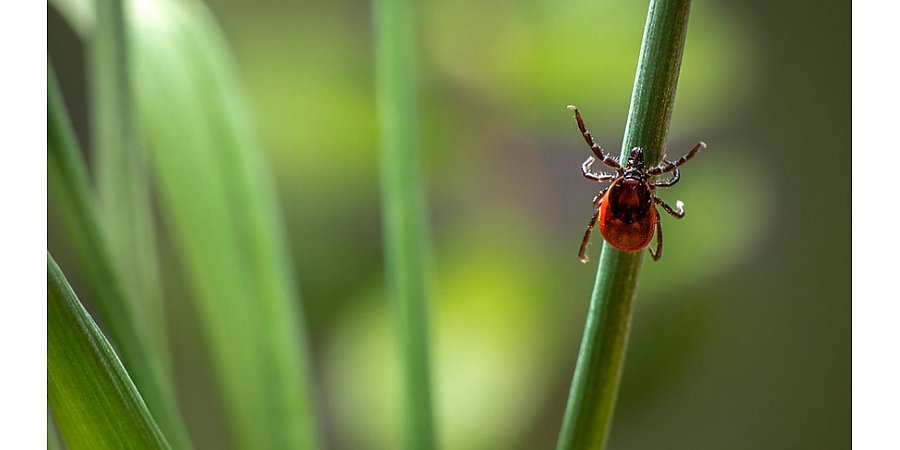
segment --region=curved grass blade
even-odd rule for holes
[[[66,447],[71,450],[88,449],[92,450],[149,449],[168,449],[169,446],[117,356],[100,330],[78,300],[56,263],[48,252],[47,266],[48,282],[47,312],[48,316],[47,357],[48,400]]]
[[[113,262],[122,278],[124,287],[130,290],[126,299],[133,302],[132,308],[141,319],[137,324],[142,327],[141,334],[151,341],[157,358],[164,367],[168,368],[169,364],[159,268],[149,181],[144,153],[140,147],[136,133],[130,84],[127,46],[129,37],[125,26],[122,0],[94,0],[95,26],[89,36],[88,58],[90,79],[92,139],[100,218]]]
[[[175,402],[173,390],[146,337],[140,334],[132,303],[126,300],[127,293],[107,252],[107,245],[100,228],[86,171],[51,65],[48,61],[48,120],[48,179],[49,191],[57,200],[69,240],[86,278],[86,286],[95,302],[113,342],[154,416],[173,444],[179,449],[190,448],[190,443]]]
[[[143,0],[129,2],[129,28],[132,32],[132,71],[141,128],[146,139],[161,200],[161,212],[186,276],[211,353],[220,392],[237,448],[317,448],[312,402],[308,351],[296,287],[273,185],[264,166],[261,149],[254,135],[227,47],[209,11],[201,3],[192,1]]]

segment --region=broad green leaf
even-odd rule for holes
[[[177,448],[188,448],[187,434],[182,424],[168,380],[146,337],[139,332],[138,321],[116,268],[111,261],[95,208],[95,200],[81,156],[52,68],[48,62],[48,188],[60,210],[64,229],[86,279],[86,288],[97,306],[112,341],[155,417]]]
[[[151,158],[160,195],[161,211],[192,294],[186,299],[195,303],[210,350],[220,392],[237,448],[315,448],[316,440],[310,393],[308,353],[300,315],[298,294],[273,187],[264,163],[223,37],[207,9],[196,1],[134,0],[128,10],[133,78],[140,123]]]
[[[96,450],[107,449],[167,449],[169,446],[115,352],[100,330],[78,300],[64,276],[48,252],[47,272],[48,276],[47,318],[48,322],[47,349],[47,364],[48,400],[66,447],[71,450],[86,449]]]

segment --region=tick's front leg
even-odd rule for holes
[[[576,106],[570,105],[567,108],[572,111],[574,111],[579,130],[582,134],[585,141],[592,151],[603,163],[612,168],[619,174],[623,174],[623,169],[619,163],[615,159],[615,158],[605,152],[600,145],[595,143],[591,134],[587,129],[579,112]]]
[[[595,181],[600,182],[610,182],[614,180],[618,176],[601,173],[594,173],[590,171],[591,167],[595,160],[593,157],[589,157],[582,165],[582,173],[585,178]]]

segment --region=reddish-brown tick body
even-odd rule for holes
[[[700,150],[707,146],[702,141],[696,145],[684,156],[675,161],[664,160],[664,164],[645,168],[643,148],[635,147],[629,152],[624,167],[594,142],[591,134],[586,128],[579,112],[574,106],[568,106],[575,114],[579,129],[596,158],[609,167],[615,170],[615,174],[601,174],[590,172],[595,157],[589,157],[582,165],[582,175],[589,180],[611,184],[595,196],[593,203],[595,211],[585,232],[578,255],[583,263],[587,261],[586,251],[593,228],[597,224],[604,238],[612,247],[625,252],[636,252],[648,247],[655,233],[657,238],[656,252],[649,250],[653,260],[659,260],[662,255],[663,236],[656,205],[661,207],[674,218],[681,219],[684,215],[683,204],[679,201],[674,209],[654,194],[657,187],[673,187],[680,179],[679,167],[688,161]],[[654,177],[671,172],[671,177],[663,181],[649,181]]]
[[[651,242],[658,219],[658,215],[653,200],[653,194],[650,186],[647,182],[633,179],[617,178],[609,187],[602,199],[598,223],[600,231],[606,241],[615,248],[628,252],[634,252],[646,248]]]

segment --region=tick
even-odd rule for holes
[[[656,251],[648,249],[654,261],[658,261],[662,256],[663,240],[662,228],[656,206],[660,206],[675,219],[682,219],[685,213],[683,204],[679,199],[674,209],[654,194],[657,187],[673,187],[680,179],[679,168],[707,146],[701,141],[675,162],[664,159],[664,163],[645,170],[643,148],[637,147],[632,149],[623,168],[615,158],[605,152],[593,139],[591,134],[586,128],[578,109],[574,106],[567,107],[574,112],[578,127],[597,159],[616,171],[614,175],[590,172],[595,159],[592,155],[582,165],[582,173],[585,178],[602,183],[611,183],[593,198],[594,211],[583,238],[578,255],[583,263],[588,261],[586,251],[593,228],[598,224],[603,237],[613,247],[626,252],[637,252],[649,246],[656,228]],[[672,176],[665,180],[650,181],[653,177],[671,172]]]

